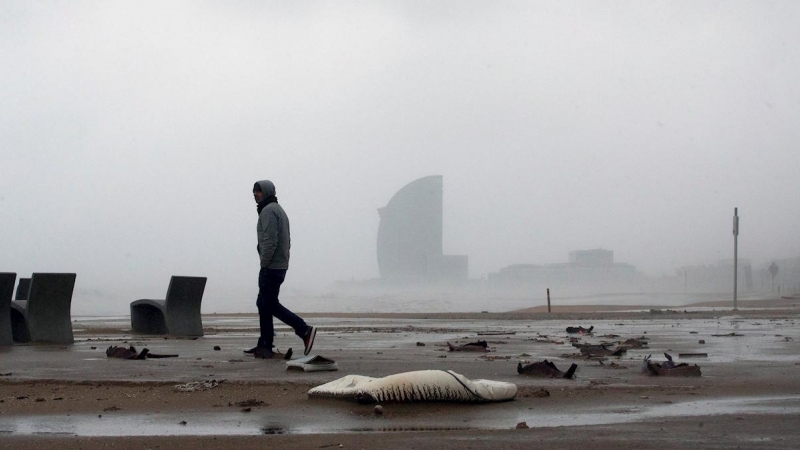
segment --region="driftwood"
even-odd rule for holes
[[[455,346],[447,341],[449,351],[458,351],[481,352],[490,352],[488,345],[486,341],[476,341],[478,342],[469,343],[459,346]]]
[[[643,373],[647,373],[653,376],[673,376],[688,377],[701,376],[701,371],[699,365],[690,365],[686,363],[675,364],[670,354],[664,353],[667,361],[660,363],[650,361],[651,355],[645,357],[641,369]]]
[[[172,355],[154,354],[149,352],[147,348],[142,349],[139,353],[132,345],[128,348],[114,346],[110,346],[106,351],[106,357],[133,360],[142,360],[146,358],[165,358],[176,357],[180,356],[176,354]]]
[[[577,368],[577,364],[572,363],[566,373],[558,369],[552,361],[545,360],[536,362],[523,366],[521,362],[518,365],[517,370],[518,374],[523,375],[543,377],[572,379]]]

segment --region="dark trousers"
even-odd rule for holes
[[[277,318],[294,329],[296,335],[303,338],[308,327],[304,320],[280,304],[279,298],[280,287],[285,278],[287,270],[283,269],[271,269],[261,268],[259,275],[259,292],[256,303],[259,313],[260,335],[257,346],[263,348],[272,348],[274,331],[273,322],[273,317]]]

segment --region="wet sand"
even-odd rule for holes
[[[313,353],[337,360],[340,371],[309,373],[286,370],[284,362],[256,360],[240,351],[254,343],[257,320],[254,315],[204,315],[205,336],[196,340],[128,335],[129,318],[75,318],[76,343],[70,346],[18,345],[0,351],[0,448],[175,448],[263,448],[270,445],[286,448],[562,448],[589,445],[595,448],[796,448],[800,445],[800,311],[798,300],[778,299],[742,307],[736,312],[710,305],[652,311],[647,306],[620,311],[573,307],[569,311],[450,314],[308,314],[308,320],[321,327]],[[380,377],[407,370],[450,369],[471,378],[514,382],[520,389],[514,401],[490,404],[383,404],[384,415],[374,415],[373,406],[345,400],[308,398],[309,388],[351,374]],[[579,336],[582,343],[613,342],[646,336],[649,349],[630,349],[620,358],[586,359],[570,344],[566,326],[595,326],[593,336]],[[667,351],[678,361],[701,365],[702,378],[651,377],[640,372],[642,358],[650,353],[659,362]],[[576,380],[530,378],[516,374],[517,362],[546,359],[564,370],[573,362],[578,364]],[[106,359],[104,350],[110,345],[132,345],[158,353],[178,353],[178,359],[131,361]],[[486,339],[493,351],[485,354],[447,352],[446,342],[464,343]],[[300,340],[279,325],[276,346],[300,351]],[[209,380],[220,382],[215,388],[192,392],[176,392],[174,385]],[[680,358],[681,353],[707,353],[706,357]],[[515,428],[523,421],[530,428]]]

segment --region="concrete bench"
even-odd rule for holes
[[[31,279],[29,278],[20,278],[19,281],[14,299],[17,300],[27,300],[29,295]]]
[[[167,292],[165,300],[142,299],[134,301],[130,304],[132,332],[140,334],[165,334],[181,336],[203,336],[201,313],[201,303],[207,277],[172,276]]]
[[[7,346],[13,344],[11,327],[10,314],[12,296],[16,279],[16,273],[1,272],[0,275],[0,346]]]
[[[27,300],[12,300],[10,315],[13,341],[18,342],[51,342],[65,344],[70,344],[74,342],[70,310],[76,275],[72,273],[34,273],[31,278]]]

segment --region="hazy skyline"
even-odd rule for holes
[[[569,250],[604,248],[649,275],[671,275],[682,264],[710,264],[733,257],[732,216],[736,206],[742,219],[738,255],[757,264],[800,255],[800,188],[800,4],[792,1],[544,2],[403,1],[381,2],[36,2],[11,0],[0,4],[0,224],[1,272],[77,272],[73,311],[85,312],[81,298],[123,313],[132,299],[163,297],[171,274],[208,276],[203,311],[254,311],[258,265],[252,185],[258,179],[272,179],[292,225],[292,260],[284,290],[322,292],[336,280],[377,278],[376,242],[380,208],[406,183],[426,175],[444,175],[444,253],[469,255],[470,277],[479,278],[510,264],[566,262]]]

